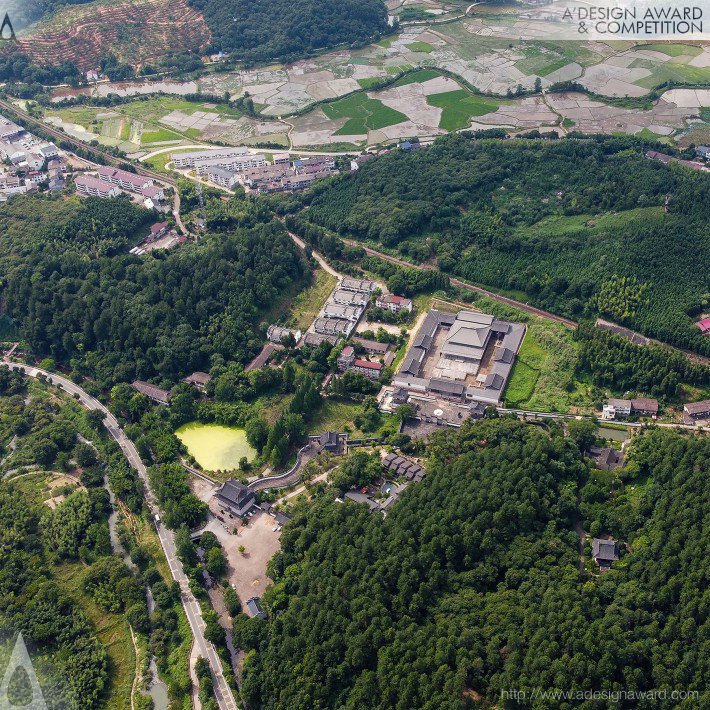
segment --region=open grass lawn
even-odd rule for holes
[[[324,113],[331,119],[341,118],[345,117],[349,119],[346,123],[335,135],[358,135],[366,133],[370,130],[376,130],[408,120],[407,116],[385,105],[379,99],[371,99],[363,92],[354,94],[337,101],[322,106]]]
[[[174,131],[162,128],[152,130],[144,130],[141,135],[141,143],[144,144],[163,141],[179,140],[183,137]]]
[[[392,426],[393,416],[386,414],[382,415],[379,430],[372,432],[363,432],[354,424],[354,419],[362,410],[362,404],[353,402],[330,399],[326,399],[318,412],[308,425],[308,433],[313,434],[329,431],[348,432],[352,438],[378,436],[384,427]]]
[[[123,616],[107,612],[96,605],[90,597],[82,591],[81,582],[85,568],[83,564],[79,563],[67,563],[54,567],[54,576],[58,584],[81,608],[91,620],[96,629],[98,637],[106,650],[109,658],[109,683],[106,693],[106,707],[115,710],[129,710],[131,706],[131,695],[136,665],[135,653],[131,638],[130,627]]]
[[[439,107],[443,109],[439,126],[444,129],[451,131],[466,128],[469,124],[472,117],[484,115],[496,111],[501,104],[493,99],[471,95],[463,89],[436,94],[427,97],[427,101],[430,105]]]
[[[406,45],[409,50],[413,52],[430,53],[434,51],[435,47],[429,43],[421,41],[416,41]]]
[[[149,158],[144,163],[154,169],[165,170],[166,164],[172,160],[171,155],[173,153],[188,152],[193,151],[196,149],[175,147],[175,149],[158,154]]]
[[[297,295],[293,302],[291,310],[296,320],[296,325],[299,329],[304,330],[308,328],[327,299],[328,296],[335,286],[337,282],[336,278],[330,274],[319,268],[315,271],[313,284]]]
[[[566,412],[570,411],[591,412],[593,404],[586,384],[575,377],[575,368],[577,360],[577,345],[572,339],[572,332],[562,325],[536,317],[528,320],[527,331],[505,391],[505,402],[507,406],[539,411]]]

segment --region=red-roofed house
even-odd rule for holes
[[[150,239],[155,240],[161,237],[169,231],[169,225],[167,221],[156,223],[150,227]]]
[[[701,331],[704,335],[710,335],[710,318],[706,318],[696,323],[697,327],[699,327]]]
[[[411,312],[413,307],[412,302],[410,299],[398,296],[388,294],[379,296],[376,300],[377,307],[383,308],[389,310],[394,313],[397,313],[402,310],[406,310]]]
[[[370,361],[356,359],[354,361],[349,369],[360,373],[367,377],[376,380],[380,378],[383,366],[381,363],[369,362]]]
[[[97,171],[100,180],[116,185],[124,189],[141,194],[144,188],[152,186],[154,181],[150,178],[144,177],[137,174],[121,170],[107,166],[100,166]]]

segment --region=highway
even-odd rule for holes
[[[173,532],[166,528],[161,524],[157,524],[157,532],[173,578],[180,586],[182,603],[200,655],[207,659],[210,665],[214,681],[214,693],[220,710],[238,710],[238,706],[231,690],[223,674],[221,662],[214,647],[204,636],[205,625],[199,604],[190,590],[188,579],[177,556]],[[60,375],[19,363],[4,362],[3,364],[11,369],[22,371],[33,378],[43,374],[51,384],[59,387],[76,398],[85,407],[90,410],[98,409],[105,414],[104,424],[110,435],[118,444],[129,462],[137,471],[145,485],[147,507],[154,519],[159,512],[159,508],[149,482],[146,468],[141,459],[134,444],[126,435],[111,412],[100,402],[86,392],[74,382]]]

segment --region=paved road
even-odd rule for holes
[[[331,267],[323,257],[315,251],[311,250],[313,256],[323,270],[337,278],[340,281],[344,276]],[[293,233],[289,232],[289,234],[292,239],[302,250],[306,250],[306,244],[302,239]]]
[[[205,625],[199,604],[190,590],[188,579],[177,556],[173,532],[158,523],[157,532],[173,578],[180,586],[182,603],[200,654],[209,661],[214,679],[214,691],[217,702],[221,710],[237,710],[238,706],[230,688],[223,674],[221,662],[214,647],[204,636]],[[147,505],[154,518],[159,512],[157,502],[150,486],[146,469],[132,441],[127,437],[115,418],[106,407],[76,384],[63,376],[19,363],[4,363],[7,367],[21,371],[30,376],[45,375],[50,383],[59,386],[73,396],[77,395],[80,403],[89,410],[98,409],[105,414],[104,424],[112,438],[119,444],[129,462],[137,471],[145,485]]]

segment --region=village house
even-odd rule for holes
[[[195,166],[196,161],[214,159],[221,159],[230,158],[236,156],[243,156],[248,154],[248,148],[243,146],[238,147],[229,147],[198,151],[171,154],[171,159],[175,168],[191,168]]]
[[[395,314],[403,310],[410,312],[413,310],[413,305],[410,299],[398,296],[388,294],[378,296],[376,300],[376,306],[390,311]]]
[[[358,372],[371,379],[376,380],[380,378],[382,372],[383,366],[381,363],[376,363],[365,360],[355,359],[348,370]]]
[[[219,168],[238,173],[246,169],[263,167],[268,165],[264,155],[260,154],[245,154],[225,157],[213,157],[198,159],[193,162],[198,175],[206,175],[215,168]]]
[[[705,400],[703,401],[688,403],[684,405],[684,424],[693,425],[708,421],[710,421],[710,400]]]
[[[272,165],[283,165],[290,166],[290,154],[287,152],[281,152],[279,153],[274,153],[272,156]]]
[[[351,367],[355,359],[355,352],[353,346],[347,345],[349,346],[344,347],[339,356],[337,362],[337,366],[339,371],[343,372]]]
[[[220,167],[210,167],[207,173],[208,179],[212,182],[223,187],[230,189],[238,183],[238,175]]]
[[[355,325],[353,322],[339,318],[323,317],[318,317],[314,322],[314,330],[318,333],[329,335],[348,337],[352,331]]]
[[[703,335],[710,335],[710,318],[706,318],[699,321],[695,324],[700,330]]]
[[[323,313],[324,317],[329,318],[337,318],[347,320],[356,323],[361,316],[363,311],[362,307],[346,306],[328,302],[324,308]]]
[[[209,374],[203,372],[197,371],[185,377],[183,381],[196,387],[200,390],[203,391],[212,378]]]
[[[391,344],[387,343],[383,343],[359,337],[360,336],[354,336],[351,340],[362,347],[368,354],[375,355],[383,355],[391,349]]]
[[[349,291],[340,289],[336,289],[333,293],[332,298],[333,302],[340,305],[359,306],[363,307],[367,305],[369,301],[369,299],[367,295],[361,292]]]
[[[165,198],[164,188],[161,186],[152,185],[142,188],[142,195],[147,198],[155,202],[159,202],[164,200]]]
[[[650,398],[637,398],[629,400],[612,398],[603,406],[602,413],[602,419],[607,420],[620,419],[630,416],[632,413],[638,416],[657,416],[659,409],[658,400]]]
[[[618,418],[629,416],[631,413],[631,400],[610,398],[603,407],[602,412],[602,420],[612,420]]]
[[[297,343],[300,341],[302,334],[300,330],[295,330],[272,324],[267,330],[267,336],[268,340],[274,343],[280,343],[289,335],[293,336],[295,342]]]
[[[374,292],[377,288],[377,284],[373,281],[365,279],[358,279],[350,277],[344,277],[339,284],[339,288],[344,290],[367,293],[369,294]]]
[[[631,400],[631,409],[633,413],[639,416],[650,416],[654,417],[658,415],[659,409],[659,405],[657,399],[649,398],[635,398]]]
[[[169,229],[169,223],[166,221],[156,223],[150,226],[150,233],[148,237],[148,241],[154,241],[158,239],[168,233]]]
[[[148,397],[155,402],[163,404],[167,404],[170,400],[171,394],[168,390],[163,389],[144,381],[137,380],[132,383],[134,389]]]
[[[247,609],[251,616],[260,619],[266,619],[267,617],[266,613],[264,612],[260,602],[260,598],[256,597],[249,598],[246,603]]]

